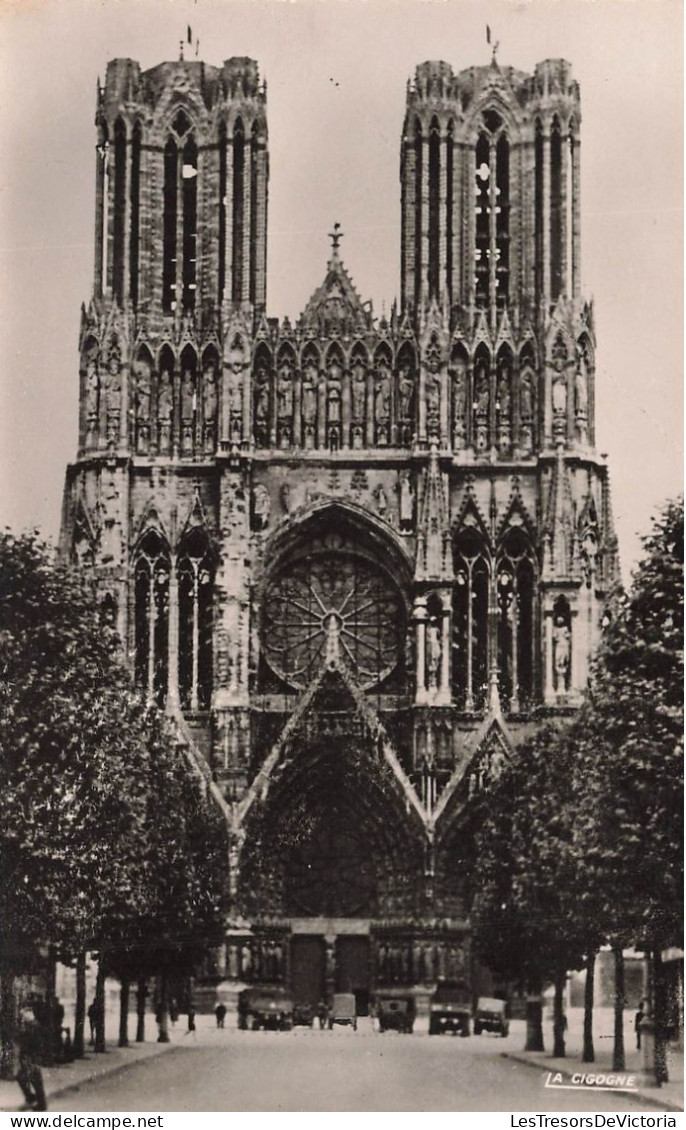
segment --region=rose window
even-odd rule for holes
[[[379,683],[391,673],[400,657],[404,635],[405,612],[401,595],[391,578],[375,564],[353,554],[325,552],[290,564],[275,577],[268,588],[265,600],[262,641],[265,657],[277,675],[296,689],[306,686],[329,656],[333,639],[338,654],[352,670],[361,686],[370,687]]]

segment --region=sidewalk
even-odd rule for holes
[[[161,1044],[156,1042],[155,1027],[153,1022],[149,1027],[148,1042],[139,1044],[132,1042],[129,1047],[119,1048],[116,1043],[108,1045],[105,1053],[95,1054],[89,1046],[84,1058],[68,1063],[42,1069],[46,1095],[49,1109],[51,1098],[75,1090],[88,1081],[124,1071],[136,1064],[182,1046],[183,1036],[187,1033],[179,1027],[172,1036],[170,1043]],[[0,1112],[14,1112],[25,1109],[23,1096],[18,1082],[0,1080]]]
[[[594,1028],[593,1032],[595,1063],[582,1063],[583,1035],[583,1009],[572,1009],[567,1012],[568,1028],[565,1034],[566,1054],[565,1058],[554,1058],[549,1050],[542,1052],[506,1051],[503,1056],[546,1073],[560,1072],[565,1083],[569,1083],[571,1076],[577,1074],[617,1074],[612,1068],[614,1017],[611,1009],[598,1009],[594,1011]],[[637,1050],[633,1024],[633,1015],[626,1012],[625,1016],[624,1035],[626,1068],[623,1074],[636,1076],[637,1090],[631,1092],[633,1098],[662,1111],[684,1111],[684,1098],[683,1056],[670,1048],[668,1054],[669,1082],[658,1087],[649,1081],[643,1068],[643,1053]],[[552,1049],[552,1023],[547,1017],[544,1021],[544,1038],[547,1049]]]

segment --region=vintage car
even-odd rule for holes
[[[506,1016],[507,1005],[504,1000],[486,997],[480,997],[477,1002],[474,1018],[474,1035],[480,1035],[482,1031],[495,1032],[506,1038],[509,1031],[509,1022]]]
[[[294,1008],[292,996],[283,986],[258,985],[244,989],[239,993],[237,1007],[238,1027],[243,1030],[273,1029],[283,1031],[290,1030],[293,1026],[293,1016]]]
[[[469,988],[464,982],[440,981],[430,999],[429,1024],[429,1035],[434,1035],[446,1032],[459,1033],[462,1037],[470,1036],[471,1006],[471,993]]]
[[[357,1020],[355,996],[353,993],[338,993],[333,995],[330,1008],[328,1014],[328,1025],[329,1029],[333,1028],[334,1024],[346,1025],[350,1025],[353,1029],[357,1030]]]
[[[316,1009],[310,1002],[295,1001],[293,1011],[293,1026],[304,1026],[311,1027],[316,1014]]]
[[[416,1008],[414,995],[404,990],[394,989],[378,990],[375,1000],[375,1008],[377,1020],[378,1031],[394,1030],[407,1033],[412,1033],[416,1014]]]

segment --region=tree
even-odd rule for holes
[[[226,853],[219,818],[162,719],[134,689],[110,615],[99,604],[94,586],[62,564],[56,564],[36,535],[17,537],[5,532],[0,538],[0,845],[2,875],[0,934],[4,983],[46,957],[76,959],[79,976],[76,1044],[83,1045],[83,953],[87,947],[101,952],[101,977],[118,962],[121,975],[128,978],[132,952],[137,953],[137,968],[164,970],[184,949],[196,951],[221,926],[221,887],[226,871]],[[13,1002],[11,992],[3,985],[4,1031],[11,1039]],[[96,1047],[104,1051],[104,1030],[99,1025]]]
[[[545,726],[519,746],[493,786],[483,795],[476,844],[475,896],[472,911],[473,942],[480,959],[506,979],[523,983],[530,995],[527,1011],[527,1050],[543,1050],[540,993],[546,978],[555,984],[554,1027],[554,1055],[564,1055],[563,992],[568,968],[579,968],[592,942],[590,925],[579,916],[576,892],[579,870],[574,833],[576,815],[571,784],[573,773],[573,749],[565,733],[554,726]]]
[[[575,727],[579,796],[579,834],[585,848],[587,876],[584,900],[615,951],[620,990],[617,1002],[615,1067],[623,1067],[621,979],[621,950],[630,943],[655,954],[680,940],[683,907],[683,500],[668,503],[654,521],[652,531],[644,540],[645,555],[635,572],[629,594],[613,603],[583,709]],[[665,1030],[664,1017],[655,1017],[657,1030]],[[658,1077],[665,1069],[658,1063]]]

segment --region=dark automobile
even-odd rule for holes
[[[506,1016],[506,1001],[494,998],[482,997],[478,999],[474,1019],[474,1035],[480,1035],[482,1031],[497,1032],[503,1037],[507,1037],[509,1030],[509,1022]]]
[[[430,1000],[429,1027],[429,1035],[434,1035],[449,1031],[465,1037],[470,1035],[471,1005],[471,994],[469,988],[462,982],[451,982],[445,981],[438,984]]]
[[[334,1024],[347,1025],[351,1025],[356,1031],[357,1027],[357,1019],[355,995],[352,993],[339,993],[333,995],[331,1005],[328,1014],[328,1025],[329,1029],[333,1028]]]
[[[241,991],[238,997],[238,1027],[243,1030],[271,1029],[283,1031],[292,1029],[294,1008],[292,996],[283,986],[267,986],[250,987]]]
[[[316,1009],[312,1004],[305,1002],[295,1002],[293,1009],[293,1026],[304,1026],[311,1027],[316,1014]]]
[[[415,998],[411,993],[395,990],[382,991],[377,992],[376,999],[376,1012],[379,1032],[390,1030],[408,1033],[412,1033],[416,1014]]]

